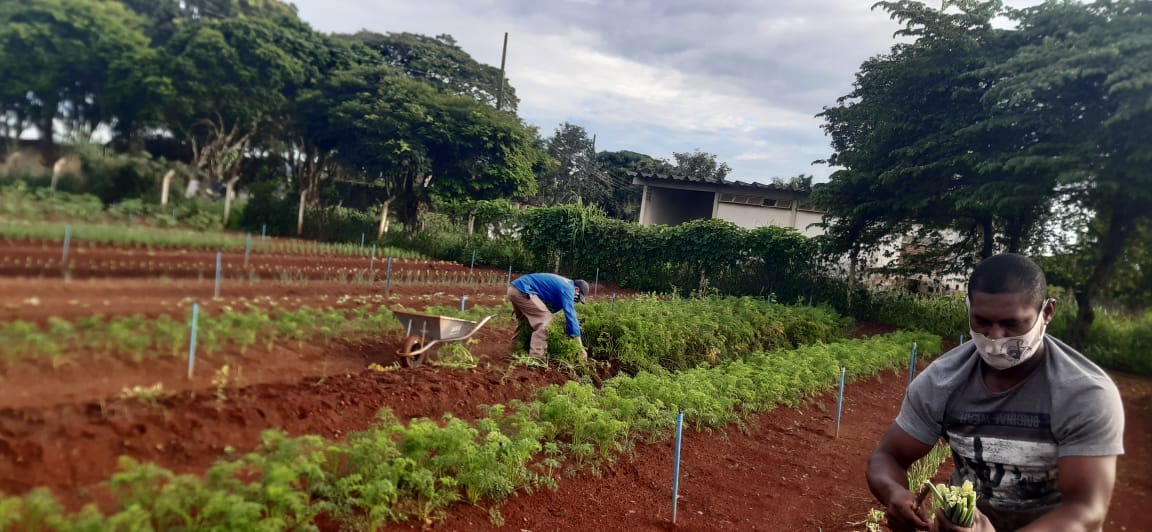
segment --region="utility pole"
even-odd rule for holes
[[[508,42],[508,32],[504,32],[504,37],[503,48],[500,69],[500,74],[497,87],[497,94],[496,109],[501,111],[503,100],[503,95],[505,76],[505,65]]]

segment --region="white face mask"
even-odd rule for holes
[[[971,336],[977,351],[985,362],[990,366],[998,370],[1004,370],[1020,364],[1031,358],[1039,349],[1042,344],[1046,328],[1043,309],[1047,306],[1050,300],[1046,300],[1042,306],[1036,322],[1028,332],[1021,336],[1001,338],[994,340],[987,337],[970,329]]]

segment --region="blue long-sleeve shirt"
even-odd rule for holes
[[[512,286],[526,294],[538,296],[548,309],[554,313],[563,310],[566,322],[566,331],[569,336],[580,337],[581,332],[575,309],[575,289],[573,281],[559,275],[548,273],[534,273],[521,276],[512,282]]]

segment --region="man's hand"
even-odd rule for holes
[[[995,529],[987,517],[977,509],[972,528],[960,527],[951,522],[947,517],[942,509],[938,509],[930,528],[930,532],[995,532]]]
[[[929,521],[919,513],[916,497],[906,489],[901,492],[894,492],[889,501],[886,514],[889,528],[894,532],[913,532],[917,530],[924,530],[929,528]]]
[[[928,453],[932,447],[914,439],[893,423],[883,437],[870,458],[867,471],[867,478],[870,489],[878,501],[886,507],[890,528],[895,532],[909,532],[928,529],[929,525],[928,515],[920,515],[916,498],[907,488],[907,471],[911,464]]]

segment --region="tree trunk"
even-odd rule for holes
[[[1003,221],[1005,226],[1004,230],[1005,234],[1006,252],[1011,253],[1019,253],[1021,237],[1021,231],[1018,220],[1010,218]]]
[[[416,198],[415,189],[415,182],[417,178],[414,174],[403,177],[402,184],[396,197],[403,195],[403,199],[398,208],[398,221],[403,224],[408,232],[423,231],[422,223],[419,218],[419,203]]]
[[[981,252],[981,259],[986,259],[992,256],[994,252],[994,243],[995,237],[992,217],[990,216],[981,218],[980,222],[983,240]]]
[[[225,206],[223,218],[223,229],[227,229],[230,217],[231,206],[235,193],[234,188],[240,177],[236,176],[231,179],[226,183],[225,192]]]
[[[300,195],[299,207],[298,214],[298,219],[297,234],[298,236],[302,235],[303,230],[304,214],[307,196],[307,191],[302,191]]]
[[[1071,332],[1071,342],[1077,346],[1082,346],[1095,317],[1092,305],[1099,294],[1110,280],[1115,270],[1115,266],[1131,234],[1131,230],[1135,220],[1125,212],[1113,211],[1106,230],[1100,242],[1100,257],[1087,281],[1074,292],[1078,307],[1077,316]]]
[[[57,156],[56,147],[54,140],[53,121],[54,115],[50,114],[45,122],[43,121],[37,125],[41,135],[40,142],[40,146],[41,156],[45,162],[54,160]]]
[[[858,259],[857,258],[858,255],[855,249],[854,249],[849,252],[849,265],[847,285],[847,294],[846,298],[847,304],[847,310],[851,312],[852,306],[852,299],[855,286],[855,279],[857,263]]]
[[[387,199],[383,204],[377,239],[381,239],[388,230],[388,216],[390,204],[395,198],[394,196]]]
[[[475,219],[475,215],[469,215],[468,222],[468,236],[472,238],[474,231]]]
[[[55,192],[60,177],[63,171],[63,168],[67,162],[65,157],[58,158],[53,166],[53,171],[51,179],[50,191]]]
[[[170,170],[165,173],[162,179],[161,202],[161,207],[166,207],[168,203],[170,187],[171,181],[175,174],[174,170]]]

